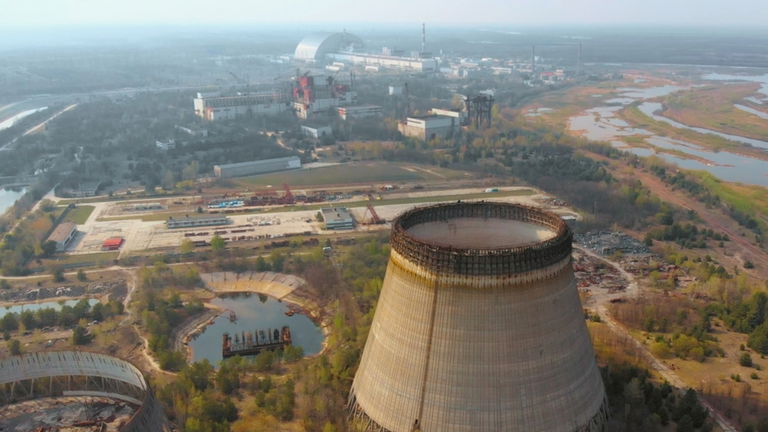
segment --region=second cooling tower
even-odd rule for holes
[[[368,338],[351,390],[349,402],[350,416],[361,431],[415,432],[601,431],[608,415],[605,392],[585,322],[571,263],[572,233],[559,216],[533,208],[509,204],[480,202],[439,205],[408,211],[393,223],[390,261]]]

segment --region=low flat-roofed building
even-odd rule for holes
[[[291,109],[290,101],[286,93],[277,89],[272,90],[226,96],[208,95],[199,92],[194,100],[195,115],[209,121],[234,119],[240,117],[250,117],[263,114],[272,115],[287,111]]]
[[[406,136],[426,141],[439,137],[450,137],[460,129],[461,121],[458,117],[438,115],[429,115],[427,116],[406,117],[406,121],[398,123],[398,131]]]
[[[355,229],[355,221],[348,209],[344,207],[335,207],[333,208],[323,208],[321,211],[325,224],[325,229],[332,230]]]
[[[74,239],[76,237],[77,233],[76,225],[71,222],[63,222],[58,225],[49,236],[46,240],[56,242],[56,250],[59,252],[64,251]]]
[[[187,215],[179,218],[170,217],[166,222],[166,226],[170,229],[181,228],[186,228],[206,226],[226,225],[230,223],[230,219],[226,216],[212,215],[199,215],[191,216]]]
[[[305,136],[309,136],[318,139],[323,137],[332,135],[332,128],[329,126],[322,126],[302,125],[301,128],[302,132]]]
[[[230,164],[214,165],[214,174],[216,177],[227,178],[259,174],[301,168],[301,160],[296,156],[244,162]]]
[[[462,110],[458,109],[452,109],[432,108],[430,111],[431,114],[446,117],[450,117],[458,119],[462,124],[466,118],[466,112]]]
[[[364,118],[376,116],[383,114],[383,107],[376,105],[357,105],[359,106],[338,107],[337,111],[340,117],[345,120],[350,119]]]
[[[165,140],[156,140],[155,143],[156,147],[161,150],[166,151],[171,150],[176,148],[176,143],[174,139],[169,139]]]
[[[103,241],[102,250],[107,251],[112,251],[120,249],[124,242],[125,241],[123,237],[111,237]]]

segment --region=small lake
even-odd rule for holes
[[[4,214],[6,210],[12,206],[27,190],[24,188],[16,190],[0,188],[0,215]]]
[[[286,325],[290,327],[293,345],[301,347],[307,356],[316,354],[321,351],[324,338],[322,331],[307,316],[297,313],[291,317],[286,315],[288,308],[286,304],[270,297],[246,293],[212,299],[211,303],[223,309],[235,312],[238,319],[234,322],[230,321],[228,312],[218,316],[211,325],[205,328],[203,332],[192,338],[189,343],[192,350],[192,357],[193,361],[209,360],[213,365],[217,365],[222,359],[222,334],[227,332],[231,335],[245,331],[252,332],[256,330],[279,329]]]
[[[17,314],[26,311],[36,311],[42,309],[50,308],[59,311],[64,305],[73,306],[81,300],[67,300],[62,302],[57,301],[34,303],[17,304],[6,306],[0,306],[0,317],[4,316],[8,313],[15,313]],[[92,306],[97,303],[99,303],[99,299],[88,299],[88,303]]]

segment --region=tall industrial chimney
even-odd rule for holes
[[[577,292],[571,261],[572,233],[559,216],[531,207],[501,203],[477,202],[437,205],[408,211],[394,221],[391,237],[391,253],[385,279],[362,358],[349,397],[350,419],[360,430],[382,432],[474,432],[535,431],[590,432],[602,430],[607,417],[606,397]]]
[[[421,54],[422,56],[426,51],[426,27],[425,23],[422,23],[422,33]]]

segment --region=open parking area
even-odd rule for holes
[[[225,225],[202,226],[170,229],[166,227],[165,220],[170,209],[193,212],[193,208],[202,202],[200,197],[173,198],[153,201],[152,205],[142,205],[137,208],[134,202],[93,202],[95,209],[86,222],[78,227],[79,235],[67,252],[73,254],[85,254],[104,251],[104,242],[114,237],[123,238],[124,242],[120,248],[120,254],[156,249],[176,248],[185,240],[193,241],[198,246],[209,244],[212,237],[218,235],[229,242],[236,242],[285,237],[295,235],[318,235],[338,233],[340,231],[326,230],[323,222],[316,218],[321,207],[348,207],[356,222],[355,231],[388,230],[389,223],[371,224],[372,218],[367,205],[372,206],[379,217],[388,222],[412,207],[459,200],[492,200],[518,203],[547,208],[563,215],[576,216],[575,212],[559,202],[544,194],[529,187],[510,187],[493,188],[463,188],[443,190],[398,190],[381,193],[340,194],[339,199],[319,204],[315,203],[284,206],[266,206],[247,208],[247,212],[226,214],[229,223]],[[136,210],[126,211],[127,207]]]

